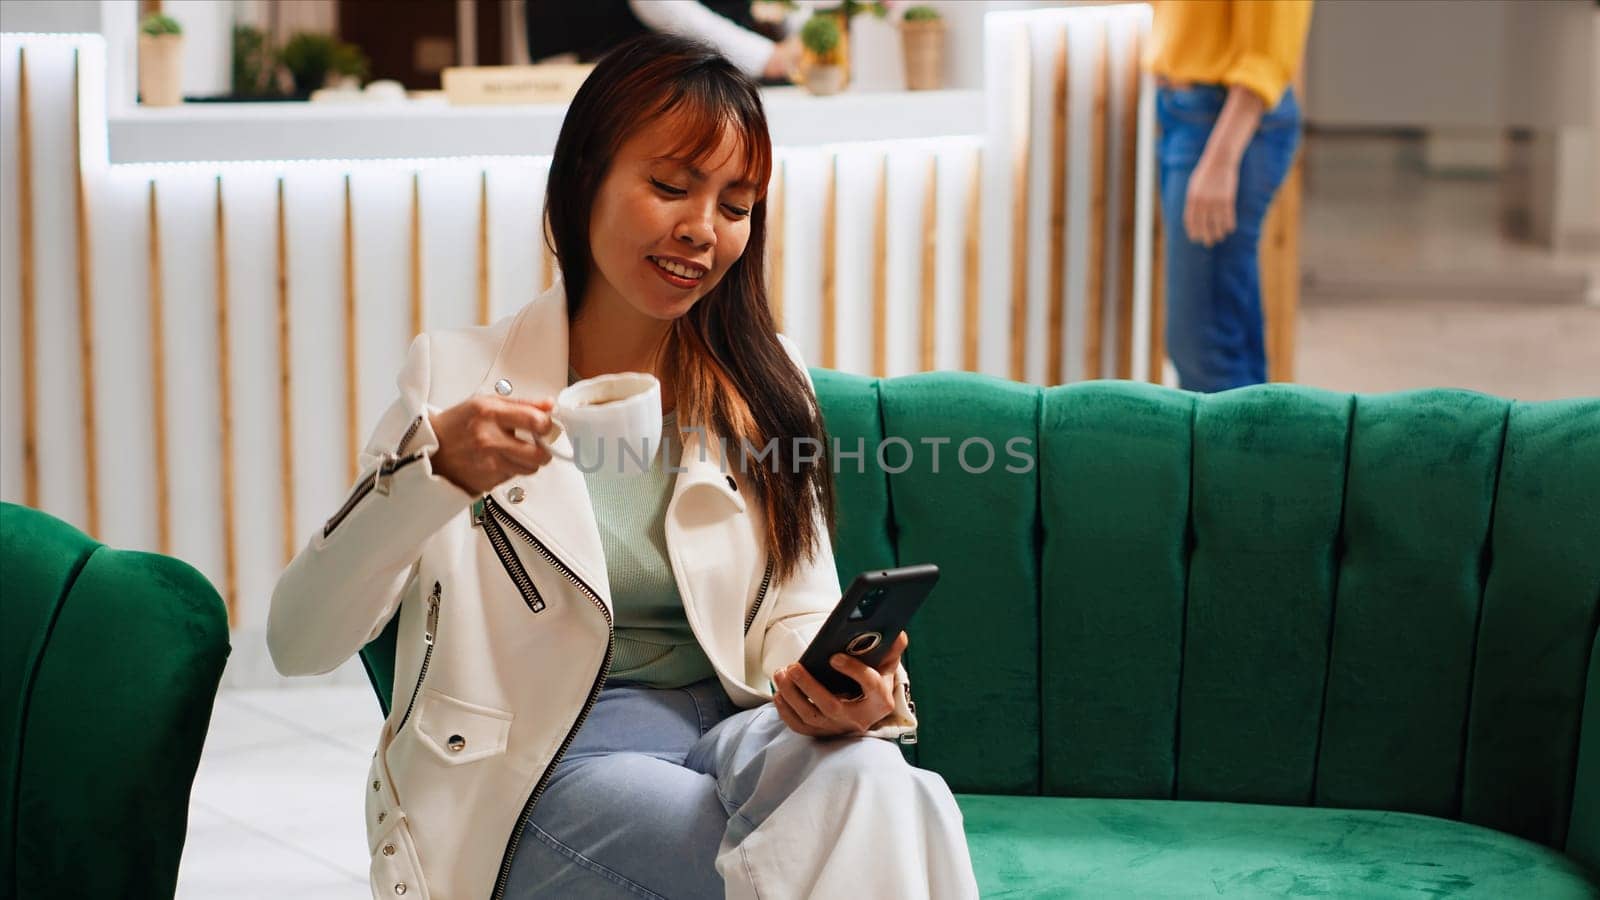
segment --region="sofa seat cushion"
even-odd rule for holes
[[[1427,816],[1404,813],[1208,802],[1096,799],[958,794],[981,893],[984,898],[1124,897],[1336,897],[1391,898],[1482,897],[1600,898],[1600,880],[1570,859],[1549,848],[1485,828]]]

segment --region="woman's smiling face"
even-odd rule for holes
[[[722,128],[714,148],[697,160],[678,157],[671,150],[682,144],[682,134],[673,130],[675,116],[662,116],[637,130],[622,144],[598,188],[590,219],[591,285],[612,294],[646,317],[670,321],[687,313],[697,301],[712,291],[744,252],[750,236],[750,216],[758,197],[757,187],[747,179],[747,151],[738,127],[731,122]]]

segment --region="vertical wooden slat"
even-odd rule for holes
[[[887,274],[888,262],[887,237],[888,233],[887,202],[889,171],[888,155],[884,154],[880,161],[880,169],[875,209],[874,245],[873,334],[873,370],[875,377],[887,376],[888,318]]]
[[[98,471],[97,461],[93,310],[92,259],[86,179],[82,156],[81,115],[81,51],[75,47],[73,55],[73,140],[76,254],[79,326],[79,336],[86,504],[86,532],[92,537],[99,537]]]
[[[1089,172],[1090,204],[1085,321],[1085,379],[1102,378],[1102,355],[1105,272],[1106,194],[1106,123],[1109,62],[1107,24],[1099,23],[1093,67],[1092,102],[1090,124],[1090,167]]]
[[[285,564],[294,557],[296,547],[295,524],[292,398],[291,389],[292,379],[290,333],[289,267],[285,204],[285,181],[279,176],[276,186],[276,243],[280,421],[281,483],[283,527],[283,557]]]
[[[1032,108],[1030,39],[1027,25],[1018,29],[1019,36],[1013,49],[1015,70],[1013,88],[1019,95],[1014,102],[1010,148],[1012,155],[1012,240],[1010,317],[1010,378],[1020,381],[1026,378],[1026,337],[1027,333],[1029,233],[1028,225],[1031,194],[1031,121]]]
[[[1164,382],[1165,346],[1165,237],[1159,197],[1153,204],[1152,270],[1151,279],[1151,320],[1149,366],[1147,377],[1151,383],[1160,384]]]
[[[36,319],[35,242],[32,157],[31,109],[26,48],[21,46],[18,50],[17,148],[18,166],[19,252],[22,397],[24,428],[23,444],[24,504],[37,509],[40,503],[38,467]]]
[[[836,337],[837,296],[836,291],[836,200],[838,159],[835,154],[830,160],[825,179],[823,221],[823,256],[821,294],[821,351],[822,367],[837,368]]]
[[[924,191],[922,256],[921,261],[921,301],[919,370],[932,371],[936,365],[937,292],[936,288],[938,189],[938,155],[930,155],[928,170]]]
[[[1119,212],[1119,263],[1117,317],[1117,378],[1128,379],[1133,378],[1133,329],[1135,298],[1134,284],[1136,221],[1136,202],[1138,118],[1138,108],[1141,85],[1140,52],[1141,48],[1140,29],[1131,28],[1121,76],[1123,97],[1122,142],[1119,169],[1121,173]]]
[[[1303,166],[1298,159],[1293,165],[1270,209],[1263,232],[1262,253],[1265,288],[1264,294],[1266,341],[1269,381],[1285,382],[1294,380],[1294,357],[1299,286],[1299,225],[1303,192]]]
[[[777,162],[777,167],[771,201],[768,206],[767,242],[771,264],[769,272],[769,304],[776,331],[784,331],[785,223],[784,205],[786,197],[786,173],[784,161],[780,158]]]
[[[423,252],[421,222],[420,172],[414,172],[411,187],[410,252],[410,305],[411,329],[413,337],[423,332],[425,326],[424,317]]]
[[[489,215],[489,192],[487,170],[480,172],[479,212],[477,244],[477,320],[479,325],[486,325],[490,323],[491,316],[490,297]]]
[[[231,344],[229,334],[229,284],[225,213],[222,175],[217,175],[215,182],[215,237],[216,319],[218,354],[219,417],[221,444],[221,481],[224,563],[224,599],[230,625],[237,623],[238,583],[238,566],[236,542],[235,478],[231,378]]]
[[[1270,381],[1292,381],[1294,377],[1294,358],[1300,272],[1298,249],[1303,192],[1303,152],[1295,160],[1264,221],[1259,255],[1268,375]],[[1294,79],[1294,88],[1303,107],[1305,103],[1304,68]]]
[[[541,237],[542,257],[544,270],[543,289],[547,290],[554,285],[557,277],[559,266],[558,259],[553,249],[548,219],[541,214]]]
[[[981,147],[974,152],[964,213],[963,283],[963,343],[962,366],[965,371],[977,371],[979,358],[980,303],[981,299],[979,237],[981,226],[981,203],[984,161]]]
[[[1067,379],[1064,357],[1066,236],[1068,168],[1067,126],[1069,113],[1068,68],[1068,33],[1064,26],[1059,30],[1053,76],[1054,95],[1052,107],[1050,202],[1048,309],[1048,343],[1046,383],[1060,383]]]
[[[162,269],[158,190],[155,180],[151,179],[148,184],[147,202],[148,226],[148,281],[150,336],[152,368],[152,400],[157,526],[159,552],[170,555],[172,549],[170,495],[170,478],[168,469],[164,321],[164,298]]]
[[[360,366],[358,343],[355,256],[355,241],[352,180],[348,172],[344,178],[343,215],[343,296],[346,423],[345,434],[347,470],[347,480],[353,482],[359,473],[359,458],[360,447],[358,402],[360,383]]]

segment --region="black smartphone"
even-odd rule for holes
[[[855,657],[874,669],[883,662],[892,646],[938,580],[939,570],[936,565],[924,564],[861,573],[853,581],[800,658],[803,667],[826,688],[840,697],[855,698],[862,693],[856,681],[833,667],[829,661],[834,654],[842,653]]]

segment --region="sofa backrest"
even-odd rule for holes
[[[166,556],[105,548],[66,523],[27,507],[0,503],[0,572],[4,572],[4,628],[0,630],[0,897],[58,897],[66,884],[72,896],[152,897],[173,895],[186,830],[190,793],[229,645],[226,607],[211,585],[191,566]]]
[[[933,562],[943,578],[913,624],[907,660],[922,727],[914,758],[960,791],[1213,800],[1392,809],[1462,819],[1559,846],[1567,829],[1586,676],[1600,618],[1600,399],[1522,404],[1459,390],[1356,396],[1277,384],[1206,396],[1141,384],[1096,382],[1043,389],[966,373],[937,373],[878,380],[820,370],[814,372],[829,431],[846,454],[865,442],[865,473],[843,456],[836,558],[843,583],[865,567]],[[987,473],[970,475],[956,455],[962,443],[980,437],[997,453]],[[965,462],[981,470],[988,453],[973,441]],[[1035,465],[1027,466],[1006,447],[1023,439]]]

